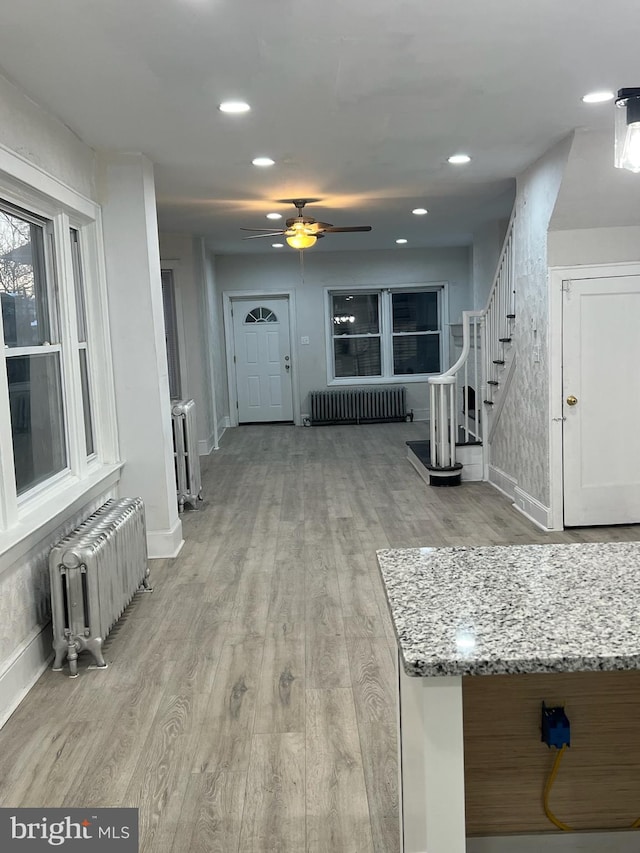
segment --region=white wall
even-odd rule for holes
[[[514,226],[514,266],[517,292],[515,330],[517,367],[490,451],[491,464],[515,480],[518,488],[545,507],[549,507],[549,441],[548,282],[547,233],[573,139],[568,137],[548,152],[518,177],[515,207],[516,215]],[[534,345],[540,353],[539,361],[533,361]]]
[[[298,252],[284,249],[276,254],[243,256],[217,256],[215,260],[215,276],[219,293],[245,290],[271,292],[290,290],[295,293],[297,336],[292,355],[297,361],[299,388],[302,412],[308,412],[308,392],[327,387],[324,291],[325,287],[366,285],[381,286],[401,284],[449,282],[449,318],[444,318],[445,323],[461,317],[461,312],[473,306],[470,285],[470,253],[467,247],[454,248],[421,250],[405,249],[386,251],[314,253],[312,249],[303,255],[304,268],[301,268]],[[407,383],[409,407],[414,409],[417,417],[426,417],[428,396],[426,383]],[[304,335],[310,339],[310,345],[300,345],[299,341]]]
[[[174,272],[174,284],[177,290],[178,312],[178,335],[182,340],[181,352],[185,358],[185,363],[181,364],[182,388],[182,398],[195,400],[198,430],[201,452],[207,452],[212,449],[214,441],[213,434],[212,394],[208,363],[208,351],[205,342],[206,310],[205,300],[206,284],[205,271],[200,240],[187,234],[175,234],[161,233],[159,237],[161,264],[171,266]]]
[[[508,224],[507,220],[491,220],[473,233],[472,260],[473,308],[480,310],[485,308],[494,279],[500,254]]]
[[[145,503],[149,556],[154,557],[174,557],[182,545],[182,526],[178,517],[164,323],[153,167],[150,161],[142,154],[100,154],[99,192],[103,205],[103,227],[109,295],[109,316],[111,327],[116,400],[121,457],[124,462],[120,484],[122,496],[142,496]]]
[[[220,289],[217,282],[214,257],[203,245],[206,295],[206,325],[205,338],[211,369],[211,375],[213,386],[213,410],[216,421],[216,432],[218,441],[224,430],[229,424],[229,400],[226,367],[226,356],[223,317],[221,307]]]
[[[618,262],[640,262],[640,226],[632,225],[627,227],[591,228],[573,230],[551,231],[548,236],[548,254],[549,266],[573,266],[603,264]],[[640,181],[638,181],[638,192],[640,201]],[[640,214],[640,202],[637,210]]]
[[[38,106],[14,85],[0,75],[0,143],[88,197],[95,201],[93,165],[95,153],[54,116]]]

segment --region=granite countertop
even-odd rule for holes
[[[380,550],[377,556],[406,674],[413,676],[432,676],[640,669],[640,542],[582,544],[431,548]]]

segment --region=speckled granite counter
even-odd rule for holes
[[[640,543],[617,543],[404,549],[378,551],[378,560],[406,674],[412,676],[442,676],[633,669],[640,669]]]

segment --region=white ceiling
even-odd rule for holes
[[[637,40],[640,24],[639,0],[244,0],[24,0],[3,4],[0,34],[0,63],[8,76],[36,101],[53,111],[91,147],[145,152],[155,164],[160,230],[204,234],[217,252],[272,251],[269,239],[242,241],[241,226],[262,227],[267,211],[296,212],[276,199],[302,197],[322,199],[307,212],[336,225],[373,225],[371,233],[329,235],[312,250],[396,248],[395,238],[406,237],[408,247],[463,244],[484,220],[509,215],[514,176],[574,128],[604,131],[613,125],[613,105],[585,106],[580,96],[593,89],[640,85]],[[249,115],[229,116],[217,111],[219,101],[244,98],[253,106]],[[446,156],[460,150],[470,153],[473,162],[463,168],[448,165]],[[268,154],[277,164],[264,170],[251,166],[252,157]],[[429,215],[417,218],[409,211],[418,205],[428,207]]]

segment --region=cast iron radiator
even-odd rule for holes
[[[49,555],[53,632],[54,670],[61,671],[64,659],[68,658],[70,677],[76,677],[78,653],[85,650],[90,652],[99,668],[107,667],[102,652],[103,642],[139,588],[150,590],[144,507],[141,497],[109,500],[68,535],[54,545]]]
[[[189,503],[193,509],[198,509],[198,502],[202,500],[201,474],[198,445],[195,403],[191,400],[172,401],[172,419],[174,458],[178,504],[179,512],[183,511],[185,503]]]
[[[346,423],[358,423],[411,420],[412,416],[406,409],[406,386],[388,386],[384,387],[333,389],[325,391],[311,391],[310,396],[311,413],[310,418],[312,425]]]

